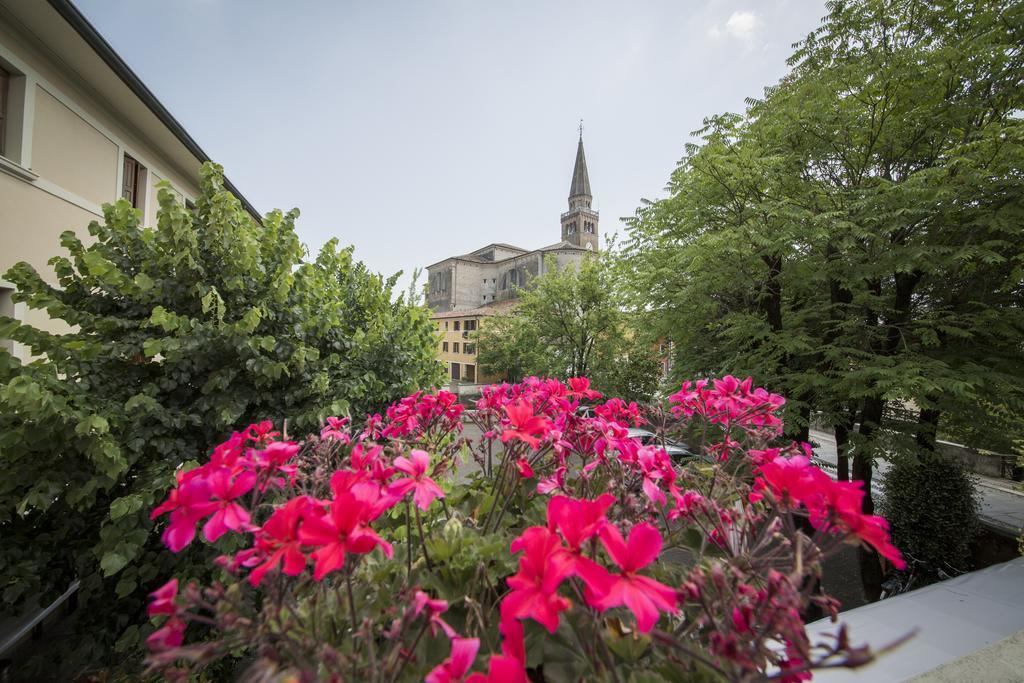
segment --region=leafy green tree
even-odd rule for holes
[[[533,279],[521,294],[520,302],[512,312],[488,318],[478,333],[479,361],[483,372],[514,380],[530,375],[561,377],[590,377],[596,389],[628,399],[649,400],[657,388],[661,367],[653,350],[654,340],[642,332],[642,326],[635,324],[640,318],[625,311],[612,264],[602,256],[591,256],[578,266],[570,265],[558,268],[553,258],[548,259],[544,274]]]
[[[512,311],[489,316],[482,320],[478,329],[474,334],[478,353],[477,360],[482,374],[495,376],[505,381],[517,382],[530,375],[542,376],[556,372],[552,354],[546,346],[541,346],[536,329],[527,318]]]
[[[202,456],[240,424],[265,419],[293,429],[313,429],[325,415],[374,410],[415,389],[439,381],[432,328],[426,309],[391,297],[395,278],[383,280],[329,241],[314,262],[303,262],[304,250],[293,229],[297,212],[272,212],[257,223],[224,188],[220,167],[204,165],[195,214],[178,204],[169,188],[161,189],[156,227],[142,227],[139,212],[123,201],[104,207],[104,222],[90,224],[91,245],[67,231],[60,240],[67,254],[50,259],[59,283],[51,286],[25,262],[15,266],[4,276],[17,285],[16,299],[67,324],[67,333],[50,332],[0,318],[0,336],[26,344],[35,358],[24,365],[6,352],[0,353],[0,461],[6,474],[0,482],[0,572],[4,607],[18,610],[25,600],[40,596],[44,604],[77,580],[81,582],[74,635],[63,640],[61,659],[68,667],[115,660],[136,652],[144,597],[155,579],[173,570],[187,575],[206,552],[202,547],[171,560],[162,551],[147,512],[173,482],[176,467]]]
[[[823,25],[796,46],[790,73],[743,114],[711,117],[673,175],[668,199],[641,207],[631,224],[623,261],[630,265],[635,297],[658,309],[662,332],[675,341],[677,374],[748,373],[791,398],[792,436],[804,437],[812,415],[834,428],[840,450],[840,477],[850,476],[846,455],[853,454],[852,476],[870,483],[874,458],[896,452],[933,448],[940,422],[996,422],[994,413],[1019,416],[1022,408],[1022,224],[1022,51],[1024,8],[1014,2],[916,2],[861,0],[831,3]],[[911,422],[898,418],[907,406],[914,412]]]

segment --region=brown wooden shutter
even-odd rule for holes
[[[138,165],[136,161],[126,154],[124,157],[122,193],[122,197],[128,200],[132,206],[136,206],[136,193],[137,187]]]

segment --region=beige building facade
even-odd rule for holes
[[[156,221],[156,185],[166,179],[183,202],[191,201],[198,193],[199,169],[207,155],[70,2],[63,0],[0,0],[0,313],[46,328],[56,329],[45,314],[12,302],[13,285],[2,276],[15,262],[28,261],[46,281],[56,281],[47,261],[60,252],[59,235],[70,228],[87,242],[89,222],[102,219],[102,204],[126,197],[141,213],[146,226]],[[8,340],[6,347],[24,359],[26,351]],[[233,187],[229,187],[257,218],[256,212]]]

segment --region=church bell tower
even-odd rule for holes
[[[592,209],[592,197],[582,138],[582,124],[581,122],[578,146],[568,200],[569,210],[561,215],[561,240],[596,252],[599,248],[598,231],[599,213]]]

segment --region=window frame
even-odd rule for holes
[[[129,200],[132,206],[145,214],[145,202],[146,180],[148,176],[148,169],[134,157],[126,152],[123,154],[122,169],[121,197]],[[128,176],[131,167],[132,174],[131,198],[125,195],[129,191],[128,182]]]

